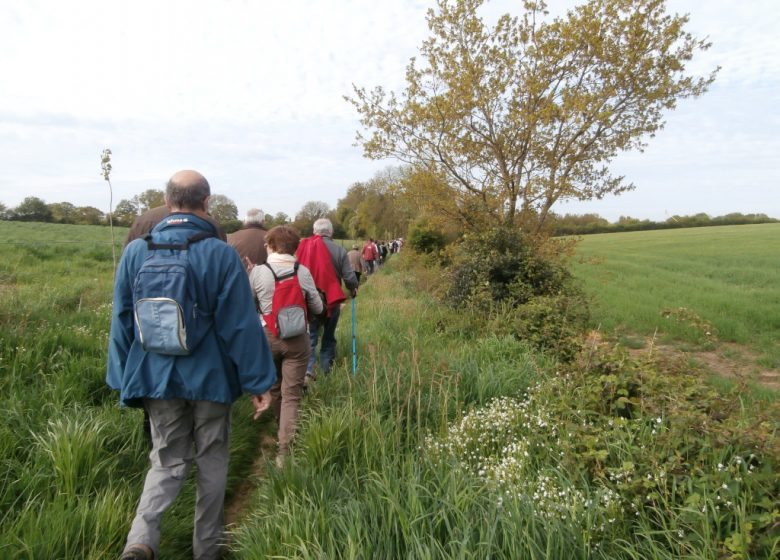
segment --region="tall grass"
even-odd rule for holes
[[[542,361],[517,340],[484,334],[461,335],[445,326],[462,320],[417,289],[397,257],[370,279],[358,298],[358,375],[350,375],[348,320],[341,323],[338,367],[308,394],[291,464],[280,470],[270,467],[249,508],[251,512],[234,530],[232,555],[236,558],[691,558],[743,557],[748,550],[758,550],[761,559],[773,545],[763,524],[761,547],[737,541],[741,530],[745,539],[752,538],[748,522],[777,483],[768,470],[756,476],[755,494],[733,488],[746,509],[725,517],[714,490],[734,475],[717,469],[744,451],[736,444],[723,448],[713,439],[711,453],[695,457],[692,450],[706,448],[700,433],[686,427],[699,413],[688,412],[663,427],[657,419],[640,416],[629,423],[593,408],[591,398],[603,409],[600,382],[609,388],[619,380],[617,373],[594,378],[594,386],[558,376],[554,363]],[[469,417],[478,419],[471,427],[472,443],[462,448],[462,455],[435,452],[434,442],[464,436],[458,427]],[[686,448],[690,450],[691,472],[661,469]],[[503,398],[530,404],[489,411]],[[669,389],[656,400],[668,409],[676,389]],[[614,398],[632,402],[617,385]],[[696,386],[679,388],[681,400]],[[726,520],[737,519],[737,527],[726,526]],[[693,398],[695,407],[711,405]],[[724,541],[734,548],[727,556]],[[625,473],[636,471],[636,482]]]
[[[0,222],[0,410],[4,411],[0,428],[0,559],[104,559],[119,555],[139,497],[148,463],[148,449],[142,433],[142,415],[139,410],[118,408],[118,397],[105,386],[105,366],[112,291],[112,257],[109,231],[104,227]],[[270,430],[267,421],[260,425],[251,423],[249,402],[241,402],[235,407],[231,449],[233,454],[230,476],[230,495],[248,474],[257,451],[259,432]],[[166,517],[161,558],[190,558],[194,493],[190,484]]]
[[[341,319],[337,366],[308,392],[291,463],[279,470],[269,464],[233,533],[230,558],[584,558],[770,558],[777,554],[780,538],[766,531],[780,506],[771,489],[778,487],[772,461],[760,455],[777,440],[771,411],[754,419],[732,404],[725,420],[714,420],[724,402],[685,385],[662,392],[654,402],[664,412],[662,422],[640,415],[627,421],[612,409],[646,406],[650,395],[635,396],[635,376],[656,379],[647,372],[630,374],[626,361],[605,361],[600,377],[564,375],[555,363],[533,354],[520,340],[450,326],[464,323],[457,310],[446,309],[416,285],[415,271],[403,267],[403,252],[367,281],[358,298],[358,373],[352,376],[348,308]],[[31,233],[0,222],[0,233],[20,244],[0,244],[0,402],[5,418],[0,425],[0,558],[103,558],[119,555],[148,466],[139,410],[120,409],[103,382],[111,287],[111,261],[106,229],[50,228],[51,239],[65,240],[75,231],[86,243],[57,245],[56,252],[30,240]],[[252,424],[246,398],[234,408],[230,494],[235,494],[257,454],[259,436],[273,423]],[[165,519],[161,559],[190,558],[194,485],[190,485]],[[639,506],[616,518],[604,505],[604,486],[611,475]],[[473,420],[468,455],[436,453],[432,442],[448,442],[469,417]],[[516,410],[512,421],[497,417],[502,402],[533,403]],[[749,464],[740,458],[749,443],[763,462]],[[669,463],[665,478],[644,479]],[[686,398],[696,405],[693,412],[677,405]],[[627,472],[638,472],[638,480],[626,480]],[[514,457],[523,469],[510,471]],[[684,371],[679,378],[691,379],[696,373]],[[720,510],[730,500],[728,516]]]
[[[780,239],[780,223],[593,235],[582,237],[574,264],[575,273],[583,281],[592,301],[593,325],[612,331],[651,336],[657,331],[669,338],[712,348],[714,339],[746,345],[761,354],[761,364],[771,367],[780,367],[780,347],[775,343],[780,337],[780,285],[777,281],[777,246]],[[715,328],[711,335],[707,335],[707,325]],[[679,313],[679,308],[690,310],[691,314]]]

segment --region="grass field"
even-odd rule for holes
[[[438,274],[412,267],[402,252],[365,283],[357,300],[358,374],[351,375],[350,315],[346,308],[339,329],[338,361],[329,378],[320,379],[303,401],[303,421],[290,463],[284,469],[274,469],[271,456],[253,471],[261,435],[270,431],[272,422],[251,423],[247,398],[234,408],[230,490],[247,492],[246,480],[255,488],[235,514],[229,558],[458,559],[770,559],[780,554],[780,483],[778,479],[778,413],[767,404],[757,411],[736,396],[716,393],[688,368],[664,376],[655,364],[633,362],[623,355],[591,354],[570,368],[533,353],[522,341],[479,331],[458,309],[447,309],[426,292],[420,274]],[[0,223],[0,410],[0,559],[106,559],[120,554],[147,466],[139,411],[118,408],[116,395],[103,385],[112,268],[108,229]],[[190,484],[165,519],[160,557],[169,560],[190,558],[193,498]]]
[[[137,410],[118,408],[118,396],[107,388],[104,381],[112,286],[112,259],[108,227],[0,222],[0,410],[4,411],[0,428],[0,558],[37,560],[86,558],[96,560],[118,556],[142,486],[148,454],[141,430],[142,414]],[[231,492],[245,478],[254,458],[260,427],[248,420],[250,407],[243,401],[236,409],[232,445]],[[160,555],[165,558],[188,558],[190,549],[193,494],[190,488],[166,518],[166,539]],[[122,240],[127,231],[119,228],[115,238]]]
[[[724,342],[737,343],[758,354],[758,363],[763,367],[780,368],[780,282],[778,256],[780,245],[780,223],[609,234],[584,236],[577,250],[574,269],[592,299],[593,326],[622,335],[630,345],[632,337],[648,338],[657,331],[663,340],[687,343],[700,348],[713,348]]]

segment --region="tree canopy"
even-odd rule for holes
[[[219,194],[214,194],[209,197],[209,212],[212,217],[222,224],[232,221],[238,220],[238,210],[236,204],[227,196]]]
[[[14,210],[15,218],[20,221],[37,221],[42,222],[51,221],[52,217],[52,211],[41,198],[30,196],[24,199]]]
[[[308,201],[303,205],[301,209],[296,215],[292,225],[293,227],[297,228],[302,235],[310,235],[315,221],[320,218],[329,217],[330,208],[327,203],[320,201]]]
[[[465,224],[496,220],[538,233],[555,202],[567,199],[589,200],[623,192],[634,187],[609,171],[609,163],[622,151],[640,149],[663,125],[664,112],[675,107],[679,99],[700,96],[714,79],[715,71],[703,77],[686,73],[686,63],[710,45],[686,32],[687,16],[667,14],[665,0],[588,0],[561,17],[550,19],[543,0],[524,0],[521,16],[502,15],[492,28],[481,19],[479,10],[486,0],[439,0],[426,16],[431,34],[420,47],[422,66],[413,58],[406,70],[406,88],[399,96],[380,87],[370,90],[356,86],[350,102],[356,107],[368,135],[357,134],[366,156],[373,158],[394,157],[438,178],[443,182]]]

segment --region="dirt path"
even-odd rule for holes
[[[715,350],[695,350],[683,349],[677,346],[665,344],[661,345],[653,343],[652,339],[648,338],[645,342],[645,348],[628,350],[631,355],[637,357],[644,356],[650,353],[691,358],[713,373],[722,377],[757,384],[772,390],[780,391],[780,370],[763,367],[758,364],[759,355],[746,347],[732,343],[720,342]]]
[[[274,457],[276,453],[276,439],[271,435],[266,433],[260,436],[259,447],[259,453],[255,459],[248,475],[240,483],[230,501],[225,507],[225,523],[228,528],[235,524],[248,512],[247,507],[257,485],[257,481],[264,476],[268,461]]]

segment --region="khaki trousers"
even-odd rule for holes
[[[288,339],[277,339],[266,326],[265,331],[272,353],[277,372],[277,382],[271,387],[272,406],[279,428],[278,432],[279,454],[284,456],[289,454],[289,447],[296,430],[307,364],[311,350],[308,333]]]

